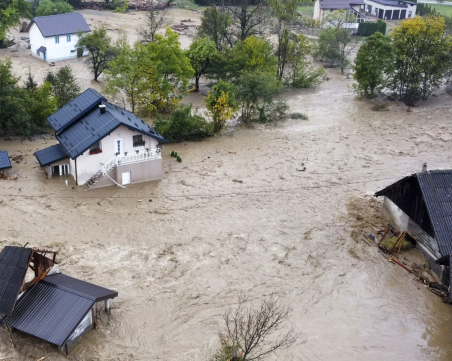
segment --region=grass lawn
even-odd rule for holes
[[[426,4],[430,7],[435,10],[440,14],[448,17],[452,17],[452,6],[448,5],[434,4]]]
[[[312,17],[314,12],[314,7],[312,6],[299,6],[301,7],[297,7],[297,11],[301,14],[305,16]]]

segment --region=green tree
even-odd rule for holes
[[[188,57],[193,68],[194,72],[196,91],[199,91],[199,80],[201,76],[205,74],[212,62],[216,60],[219,55],[218,51],[213,41],[206,37],[202,38],[200,37],[196,37],[190,46],[188,52]]]
[[[73,99],[80,94],[80,88],[77,82],[75,77],[72,72],[72,68],[68,65],[67,65],[59,69],[55,74],[49,70],[46,75],[44,81],[50,83],[52,87],[52,93],[56,100],[57,107],[58,109],[62,107]]]
[[[0,47],[1,47],[6,36],[7,31],[13,26],[18,25],[20,22],[21,17],[30,17],[31,13],[31,4],[24,0],[0,0]]]
[[[208,122],[202,117],[198,115],[193,115],[191,106],[185,106],[172,112],[169,119],[159,118],[154,124],[157,131],[159,133],[171,142],[177,143],[184,141],[195,141],[203,139],[213,135],[213,124]]]
[[[268,41],[262,38],[259,38],[253,35],[238,43],[229,51],[224,53],[224,69],[228,73],[223,76],[232,79],[236,79],[243,72],[251,72],[258,71],[272,74],[276,76],[277,72],[277,60],[274,54],[272,46]]]
[[[326,27],[320,34],[318,42],[318,48],[315,54],[316,57],[329,62],[330,66],[336,67],[336,66],[340,67],[342,74],[350,64],[349,55],[355,50],[359,43],[359,41],[356,37],[352,36],[351,32],[344,24],[356,22],[356,20],[347,11],[341,10],[340,11],[336,11],[326,17],[325,22]]]
[[[90,32],[92,33],[79,34],[79,39],[76,45],[77,51],[82,52],[88,51],[89,55],[86,61],[94,76],[94,81],[97,81],[99,77],[108,66],[110,62],[116,58],[118,51],[116,47],[112,44],[112,40],[107,34],[107,29],[103,26]]]
[[[237,92],[237,96],[241,103],[241,108],[242,122],[246,124],[254,121],[259,122],[266,122],[271,121],[282,115],[287,108],[283,102],[274,102],[273,98],[282,87],[281,83],[276,77],[274,73],[259,71],[249,71],[244,73],[236,80]]]
[[[391,38],[378,32],[365,39],[364,43],[359,49],[355,60],[354,73],[354,78],[357,82],[356,89],[359,94],[369,98],[375,97],[379,91],[388,85],[394,69],[395,54],[395,50],[391,43]]]
[[[393,44],[396,51],[396,56],[395,71],[393,81],[393,87],[406,104],[411,105],[420,99],[426,100],[430,94],[444,83],[444,78],[449,69],[450,59],[450,52],[452,44],[450,36],[446,35],[444,18],[439,16],[427,16],[423,18],[419,17],[420,16],[403,21],[399,26],[395,28],[392,34]]]
[[[212,88],[213,92],[209,92],[205,100],[207,108],[213,119],[214,123],[214,132],[216,133],[222,131],[226,125],[226,121],[234,117],[239,108],[239,104],[235,95],[236,91],[234,86],[230,83],[221,80]]]
[[[119,53],[116,59],[110,63],[108,69],[105,70],[106,78],[106,82],[103,88],[103,92],[111,96],[114,102],[134,112],[139,104],[142,97],[144,97],[148,88],[145,76],[145,68],[143,61],[145,54],[144,47],[137,42],[133,48],[128,45],[126,41],[122,41]]]
[[[29,67],[29,71],[27,75],[27,78],[24,85],[24,89],[27,90],[36,90],[38,87],[38,85],[35,80],[32,74],[31,75],[31,70]]]
[[[276,56],[278,61],[277,76],[279,80],[283,79],[285,69],[289,55],[290,41],[290,33],[291,35],[290,27],[296,18],[297,16],[297,7],[300,3],[300,0],[270,0],[270,7],[276,18],[276,24],[273,31],[277,37]]]
[[[286,80],[289,85],[296,88],[305,88],[314,87],[320,84],[325,79],[325,71],[323,67],[314,68],[308,58],[312,54],[313,46],[310,40],[305,35],[292,33],[290,37],[289,47],[287,57],[287,61],[289,69],[287,78]]]
[[[231,18],[229,14],[221,11],[215,7],[209,7],[204,10],[203,15],[201,19],[201,24],[198,35],[208,37],[215,43],[217,50],[221,52],[223,50],[226,39],[227,28],[228,29],[232,22]]]
[[[48,0],[43,0],[41,1],[40,1],[39,5],[36,10],[36,15],[39,16],[53,15],[55,10],[60,14],[69,13],[73,12],[73,7],[68,3],[62,0],[54,0],[56,1]]]
[[[181,49],[178,35],[168,27],[165,35],[155,34],[155,41],[147,45],[136,43],[133,49],[124,42],[119,55],[106,71],[107,79],[104,91],[123,103],[129,105],[133,112],[138,109],[141,114],[149,116],[158,112],[170,110],[180,99],[180,95],[185,92],[189,81],[192,77],[194,72],[186,53]]]
[[[52,85],[48,82],[44,82],[40,87],[33,89],[29,89],[27,93],[29,100],[27,104],[26,110],[32,119],[33,129],[39,129],[45,127],[47,124],[47,118],[54,113],[57,109],[57,99],[53,95],[52,89]]]

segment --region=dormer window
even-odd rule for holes
[[[145,144],[144,139],[143,141],[143,137],[140,133],[140,135],[137,135],[133,136],[133,146],[135,147],[144,146]]]
[[[89,154],[91,155],[95,154],[102,153],[101,144],[100,142],[97,142],[91,146],[90,149]]]

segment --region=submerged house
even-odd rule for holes
[[[105,309],[109,310],[109,300],[117,296],[117,292],[61,274],[55,264],[56,252],[19,247],[6,246],[0,254],[0,324],[7,327],[11,337],[13,332],[17,330],[42,339],[56,345],[61,353],[67,355],[79,338],[97,324],[97,309],[96,304],[101,301],[105,301]],[[25,281],[29,269],[32,273],[29,282]]]
[[[8,154],[9,153],[5,150],[6,151],[0,151],[0,173],[12,167],[11,164]]]
[[[72,175],[78,185],[85,185],[89,187],[100,187],[114,185],[123,185],[161,179],[163,172],[162,168],[161,145],[169,142],[142,120],[132,113],[109,102],[92,88],[87,90],[46,119],[54,130],[58,144],[52,146],[36,152],[35,155],[41,166],[46,168],[47,177],[59,175]]]
[[[394,228],[405,232],[416,242],[416,246],[427,259],[432,269],[446,286],[450,286],[452,243],[452,170],[439,170],[427,171],[424,164],[423,171],[403,178],[391,185],[375,193],[375,197],[384,196],[383,215]]]
[[[88,54],[77,54],[76,45],[78,41],[80,33],[92,32],[90,28],[83,16],[79,13],[68,13],[66,14],[58,14],[46,16],[42,16],[33,18],[28,27],[31,51],[32,55],[48,62],[52,62],[80,57]]]

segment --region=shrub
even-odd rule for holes
[[[386,111],[390,109],[388,109],[389,105],[388,103],[380,102],[376,102],[376,104],[375,102],[371,108],[371,110],[376,111]]]
[[[365,22],[359,23],[358,28],[357,35],[362,36],[366,36],[364,37],[370,36],[377,32],[381,32],[384,36],[386,33],[386,22],[380,19],[376,22]]]
[[[179,143],[186,140],[193,141],[204,139],[213,135],[213,123],[209,123],[202,117],[198,115],[192,115],[192,106],[186,106],[176,110],[171,114],[169,119],[160,118],[156,121],[155,126],[156,130],[171,142]],[[176,152],[174,156],[178,156]]]
[[[290,117],[291,119],[295,119],[308,120],[309,119],[307,115],[303,113],[296,112],[291,114],[290,113]]]
[[[178,155],[177,160],[177,162],[182,162],[182,160]]]
[[[175,153],[173,150],[171,153],[171,157],[175,157]]]

